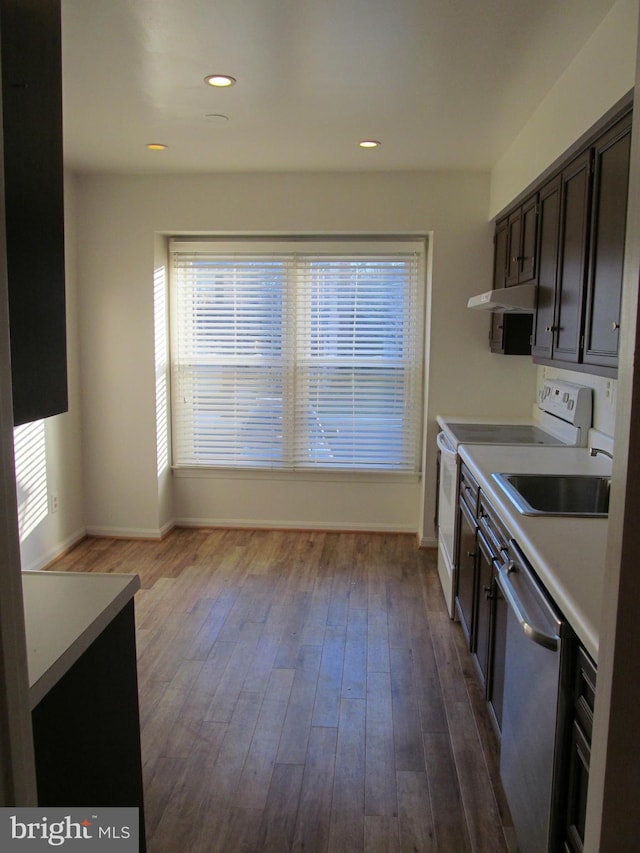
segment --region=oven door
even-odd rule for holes
[[[456,451],[448,441],[444,433],[440,432],[437,437],[437,444],[440,454],[440,475],[438,501],[438,571],[450,617],[454,618],[455,580],[455,571],[456,561],[455,549],[457,506],[458,456]]]

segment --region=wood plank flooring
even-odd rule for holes
[[[57,570],[138,573],[143,587],[136,597],[140,705],[148,848],[151,853],[228,853],[258,851],[321,853],[421,851],[497,853],[515,849],[510,819],[499,780],[497,745],[458,625],[448,620],[437,576],[435,551],[418,550],[413,536],[354,533],[177,529],[160,542],[87,539],[49,568]]]

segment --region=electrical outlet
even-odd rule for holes
[[[50,504],[50,513],[54,513],[58,512],[59,508],[59,498],[57,494],[51,494],[49,502]]]

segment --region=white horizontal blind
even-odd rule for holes
[[[366,470],[416,471],[419,463],[418,443],[421,421],[423,281],[423,254],[419,244],[379,242],[363,248],[348,242],[237,245],[173,241],[172,332],[172,394],[174,465]]]

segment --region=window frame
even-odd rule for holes
[[[422,435],[423,431],[425,350],[426,254],[426,235],[346,237],[332,235],[328,237],[228,237],[219,237],[174,237],[169,239],[170,275],[170,371],[172,438],[172,471],[179,476],[266,476],[307,476],[324,480],[342,479],[346,474],[352,478],[417,479],[421,476],[423,461]],[[411,370],[415,380],[404,377],[404,386],[411,384],[413,404],[417,411],[411,414],[412,467],[386,467],[365,465],[281,464],[230,464],[202,461],[185,463],[176,462],[174,441],[176,433],[174,402],[176,390],[174,356],[176,329],[176,276],[173,259],[175,254],[181,252],[190,254],[251,255],[263,256],[294,253],[300,256],[343,255],[347,260],[369,255],[387,258],[395,254],[413,257],[411,307],[403,306],[403,317],[411,310],[412,339],[416,354]],[[299,349],[295,333],[287,323],[284,335],[295,342],[294,350]],[[293,322],[298,324],[300,315],[296,306]],[[289,298],[292,290],[289,286],[283,299]],[[283,421],[289,418],[283,409]],[[293,357],[295,361],[299,356],[297,351]]]

